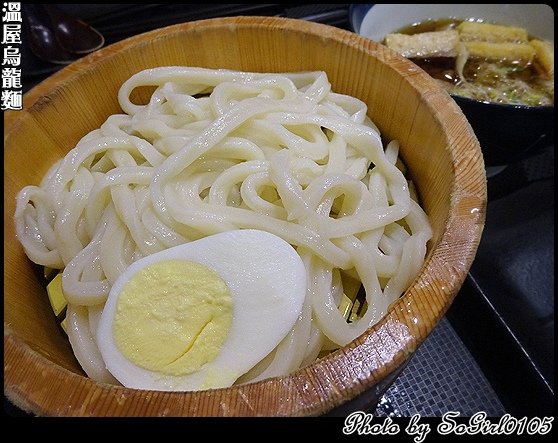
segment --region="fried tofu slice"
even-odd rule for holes
[[[505,26],[486,23],[464,21],[457,26],[456,28],[459,33],[460,38],[462,42],[478,41],[482,41],[494,43],[528,43],[528,35],[526,29],[512,26]]]
[[[520,44],[510,43],[496,43],[476,41],[469,42],[463,42],[469,54],[469,57],[485,58],[491,60],[507,60],[517,62],[523,64],[527,64],[532,62],[536,54],[535,48],[531,45],[527,43]]]
[[[547,76],[552,78],[554,75],[554,46],[553,42],[547,41],[543,41],[535,39],[530,41],[530,45],[534,48],[536,52],[535,63],[539,69],[541,69]]]
[[[384,40],[385,45],[407,58],[449,57],[454,57],[457,53],[456,48],[459,42],[459,33],[454,30],[446,30],[448,31],[427,32],[411,35],[397,33],[387,34]]]

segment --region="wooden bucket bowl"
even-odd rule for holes
[[[453,100],[412,63],[384,47],[358,35],[328,26],[293,19],[250,17],[235,17],[191,22],[149,32],[102,49],[56,73],[24,96],[24,110],[5,112],[4,221],[4,394],[20,408],[37,415],[62,416],[289,416],[320,415],[356,400],[360,407],[374,403],[442,317],[459,290],[473,260],[484,225],[486,202],[486,179],[482,154],[472,129]],[[125,80],[143,68],[180,65],[264,72],[325,70],[336,92],[358,97],[369,106],[369,114],[386,139],[399,139],[402,155],[433,227],[426,262],[416,280],[380,322],[346,346],[289,375],[242,386],[198,392],[143,391],[98,383],[86,377],[76,360],[67,339],[56,322],[42,283],[16,237],[13,220],[16,193],[27,184],[38,184],[50,165],[65,155],[84,134],[100,126],[110,114],[120,112],[116,92]]]

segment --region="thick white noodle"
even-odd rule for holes
[[[96,323],[112,284],[131,263],[147,255],[215,233],[233,229],[256,228],[276,234],[294,245],[307,267],[308,293],[304,308],[293,329],[268,357],[241,378],[241,383],[286,374],[315,360],[323,346],[344,346],[378,321],[412,282],[424,262],[427,243],[432,234],[426,214],[411,197],[407,180],[396,164],[400,147],[396,140],[384,147],[379,131],[367,115],[367,106],[356,98],[332,92],[325,72],[266,74],[184,67],[161,67],[138,72],[121,86],[118,98],[124,113],[110,116],[102,126],[83,137],[65,158],[51,168],[39,186],[26,186],[18,195],[15,216],[17,235],[31,261],[63,270],[63,290],[68,301],[69,337],[77,359],[90,377],[104,381],[115,382],[107,372],[95,342]],[[367,308],[356,321],[348,322],[339,309],[344,291],[342,274],[361,281],[366,293]],[[132,101],[133,90],[144,87],[156,87],[148,102],[141,104]]]
[[[119,384],[109,371],[107,370],[89,325],[89,316],[87,307],[68,304],[66,316],[67,320],[67,331],[69,340],[76,358],[84,371],[91,378],[97,381],[112,384]]]

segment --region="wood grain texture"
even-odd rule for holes
[[[24,96],[24,111],[5,113],[4,302],[4,391],[8,398],[24,409],[38,415],[73,416],[287,416],[320,415],[378,386],[409,358],[443,316],[461,286],[477,250],[484,224],[486,203],[486,180],[482,155],[472,129],[453,100],[416,66],[384,47],[358,35],[329,26],[290,19],[262,17],[236,17],[185,23],[143,34],[102,49],[56,73]],[[96,383],[84,376],[54,318],[45,293],[15,235],[13,220],[16,193],[25,185],[39,182],[49,166],[71,149],[84,134],[100,125],[110,114],[118,112],[117,90],[128,77],[144,68],[170,65],[183,65],[265,72],[325,70],[336,92],[353,95],[368,103],[369,115],[387,139],[400,139],[402,156],[407,165],[435,231],[424,267],[410,289],[393,305],[384,319],[349,345],[288,376],[232,388],[188,393],[142,391]],[[370,396],[372,403],[379,393]]]

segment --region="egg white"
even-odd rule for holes
[[[236,230],[217,234],[159,252],[139,260],[128,267],[113,285],[102,313],[97,332],[97,343],[107,368],[118,381],[127,387],[141,389],[187,391],[231,386],[236,380],[272,351],[291,329],[301,312],[306,292],[306,272],[303,262],[292,246],[278,236],[259,230]],[[196,372],[183,376],[171,376],[139,367],[126,358],[116,346],[112,332],[118,298],[123,288],[133,275],[145,267],[159,261],[173,259],[193,260],[212,269],[227,283],[233,302],[233,317],[228,335],[217,357],[204,365]]]

